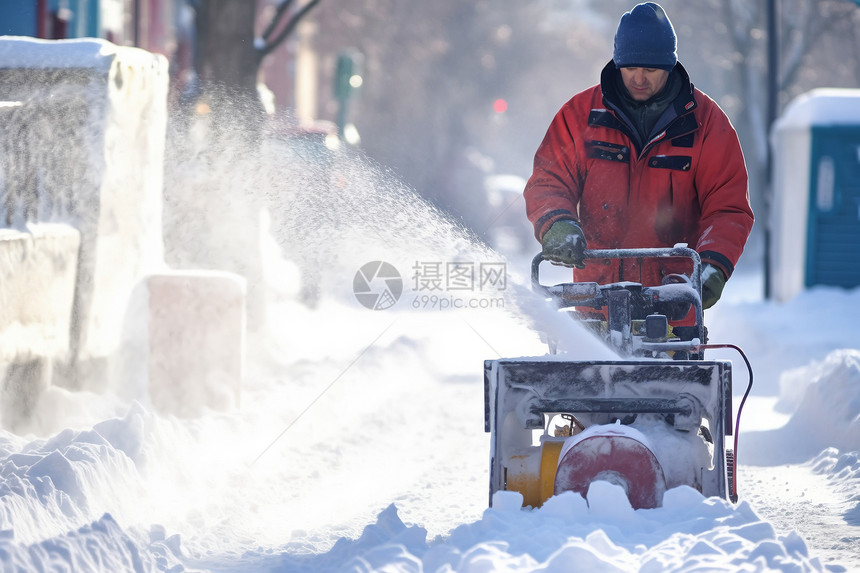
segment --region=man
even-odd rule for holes
[[[668,247],[684,242],[702,256],[703,308],[710,308],[718,299],[741,254],[753,224],[743,155],[735,132],[727,117],[713,100],[692,85],[685,69],[677,60],[675,31],[660,5],[651,2],[639,4],[622,16],[615,37],[613,58],[603,69],[599,84],[572,97],[556,115],[536,153],[533,172],[524,191],[528,217],[542,246],[545,260],[576,268],[576,280],[605,283],[627,281],[657,286],[667,274],[691,271],[689,261],[682,265],[672,259],[608,261],[582,260],[587,245],[590,249]]]

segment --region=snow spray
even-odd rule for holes
[[[164,170],[164,257],[167,267],[234,271],[248,279],[249,343],[241,406],[188,419],[162,415],[147,405],[146,395],[128,396],[120,379],[98,394],[51,389],[37,408],[43,433],[61,432],[49,440],[9,436],[8,452],[25,452],[13,471],[29,494],[9,497],[16,538],[26,544],[90,524],[107,512],[138,545],[173,560],[179,555],[239,555],[256,547],[320,549],[360,529],[395,498],[402,515],[441,535],[452,523],[444,508],[461,507],[463,517],[478,518],[485,508],[487,436],[480,430],[482,359],[546,353],[537,330],[551,327],[570,334],[580,348],[603,346],[533,293],[517,271],[528,268],[487,247],[470,231],[428,203],[389,170],[325,135],[305,132],[290,118],[265,125],[257,138],[216,124],[202,107],[185,116],[173,114],[168,125]],[[402,280],[399,298],[389,307],[358,297],[392,281],[377,272],[393,268]],[[415,447],[438,439],[439,428],[459,436],[457,449]],[[39,483],[51,477],[51,495],[39,497]],[[174,532],[182,532],[182,547],[170,538]],[[464,478],[438,481],[448,474]]]
[[[353,306],[397,313],[421,311],[499,311],[532,331],[532,335],[550,329],[554,338],[571,341],[570,346],[594,351],[603,344],[589,342],[593,337],[534,293],[522,274],[529,269],[528,262],[511,258],[486,246],[473,232],[430,203],[388,169],[344,144],[333,133],[300,127],[293,117],[270,118],[260,139],[251,145],[240,134],[221,131],[217,139],[210,136],[214,128],[199,116],[184,136],[172,130],[166,169],[165,237],[167,261],[176,265],[212,265],[241,273],[249,279],[250,319],[254,323],[253,306],[284,294],[295,295],[312,307],[323,297],[336,297]],[[386,278],[400,280],[398,292],[387,289]]]

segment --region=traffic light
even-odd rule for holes
[[[354,95],[355,91],[359,89],[363,83],[363,55],[356,50],[351,49],[343,52],[338,56],[335,77],[335,87],[334,85],[335,97],[340,101],[344,101],[350,98]]]
[[[363,65],[364,59],[363,54],[354,49],[348,49],[339,55],[337,61],[334,80],[334,90],[338,105],[336,122],[340,138],[352,145],[357,145],[360,140],[357,130],[353,124],[349,122],[350,110],[350,102],[363,83]]]

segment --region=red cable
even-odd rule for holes
[[[739,427],[742,410],[753,384],[753,371],[750,363],[747,357],[741,348],[733,344],[720,343],[722,344],[701,344],[696,346],[697,351],[706,349],[729,348],[736,350],[742,357],[748,369],[749,376],[749,380],[747,388],[739,405],[734,431],[734,453],[732,463],[732,489],[731,496],[733,502],[737,502],[738,497],[737,490],[738,475],[737,471],[738,459],[738,447]]]

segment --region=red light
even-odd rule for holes
[[[496,113],[502,113],[506,111],[508,106],[506,100],[500,98],[495,100],[493,104],[493,108]]]

